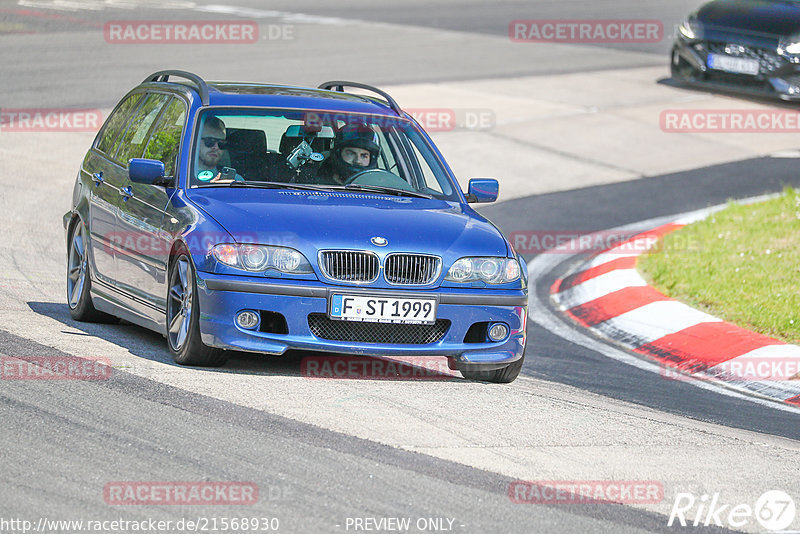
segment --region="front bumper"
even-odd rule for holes
[[[281,354],[290,349],[297,349],[369,356],[445,356],[457,363],[479,365],[487,370],[502,367],[523,357],[526,339],[527,295],[524,290],[500,290],[440,288],[432,291],[405,291],[329,286],[316,281],[271,280],[260,277],[218,275],[197,271],[197,279],[200,333],[204,344],[219,348],[269,354]],[[313,334],[308,315],[324,321],[328,306],[328,293],[332,290],[380,295],[384,293],[433,296],[439,297],[437,320],[450,321],[444,334],[435,342],[395,343],[326,339]],[[270,313],[284,316],[286,333],[243,329],[234,322],[236,314],[244,310],[253,310],[265,317]],[[487,322],[502,322],[509,326],[509,336],[498,342],[464,342],[472,325]],[[345,329],[356,325],[363,330],[374,323],[336,322]]]
[[[679,33],[675,38],[671,57],[673,78],[677,81],[686,84],[720,91],[733,92],[764,98],[775,98],[788,101],[800,100],[800,59],[778,54],[776,45],[770,41],[755,41],[746,37],[727,35],[708,35],[701,39],[691,40]],[[709,68],[708,59],[712,53],[757,60],[759,64],[759,71],[756,75],[735,73]]]

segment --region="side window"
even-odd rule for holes
[[[177,98],[172,98],[162,115],[148,143],[143,157],[162,161],[165,166],[165,176],[174,176],[175,166],[186,115],[186,108],[183,102]]]
[[[169,96],[162,94],[152,94],[147,96],[143,103],[129,122],[127,129],[124,134],[115,158],[114,159],[120,162],[123,166],[127,166],[127,161],[131,158],[141,157],[144,151],[145,144],[149,138],[148,134]]]
[[[107,120],[98,138],[97,149],[107,154],[113,155],[114,151],[112,150],[115,145],[115,141],[119,136],[125,124],[126,120],[135,107],[140,102],[141,93],[137,93],[124,100],[115,110]]]

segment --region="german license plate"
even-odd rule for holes
[[[707,61],[708,67],[712,69],[741,74],[756,75],[759,73],[759,63],[756,59],[734,57],[721,54],[709,54]]]
[[[362,295],[332,294],[330,298],[329,317],[333,319],[362,322],[372,322],[406,324],[433,324],[436,318],[437,304],[436,299],[417,298],[381,297]]]

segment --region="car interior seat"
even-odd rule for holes
[[[249,180],[259,179],[258,174],[263,167],[267,156],[267,139],[264,130],[238,129],[230,128],[227,134],[227,148],[230,159],[230,166],[236,169],[240,175]]]

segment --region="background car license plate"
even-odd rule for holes
[[[436,317],[437,299],[385,297],[333,294],[331,297],[329,318],[353,321],[414,324],[434,324]]]
[[[756,75],[759,73],[759,63],[756,59],[741,58],[717,54],[709,54],[707,62],[709,68],[730,72],[743,74]]]

